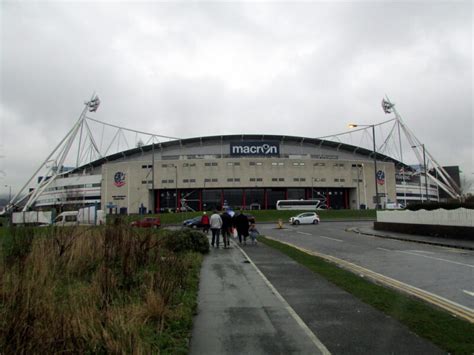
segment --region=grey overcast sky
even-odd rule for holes
[[[2,0],[0,4],[1,42],[0,161],[0,195],[8,184],[15,189],[27,179],[77,120],[84,101],[95,89],[103,102],[94,117],[107,122],[154,133],[185,138],[218,134],[259,133],[318,137],[346,130],[348,122],[375,123],[388,119],[379,106],[385,93],[393,100],[406,123],[442,165],[460,165],[466,179],[474,178],[473,143],[473,6],[471,1],[371,1],[239,2],[15,1]]]

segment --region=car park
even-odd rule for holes
[[[149,228],[156,228],[160,227],[161,223],[160,219],[157,217],[147,217],[145,218],[140,220],[134,221],[131,224],[132,227]]]
[[[318,224],[320,223],[320,219],[318,215],[314,212],[306,212],[290,218],[289,222],[294,225],[305,224]]]

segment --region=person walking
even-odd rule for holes
[[[210,224],[209,217],[205,211],[204,210],[203,215],[201,218],[201,223],[203,231],[207,235],[209,231]]]
[[[222,235],[224,244],[224,248],[228,248],[230,245],[230,238],[232,227],[232,219],[231,217],[225,209],[221,215],[222,222],[222,226],[221,231]]]
[[[220,216],[217,212],[217,210],[214,210],[213,213],[210,218],[210,227],[212,234],[212,240],[211,245],[214,247],[219,248],[220,231],[222,227],[222,220]]]
[[[248,217],[244,214],[242,210],[240,210],[238,214],[234,217],[234,225],[237,230],[237,232],[239,240],[239,244],[242,244],[242,236],[243,238],[243,243],[246,244],[246,239],[248,236],[249,222]]]

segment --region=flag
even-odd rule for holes
[[[382,101],[382,105],[383,111],[387,114],[391,113],[394,105],[390,102],[384,99]]]
[[[96,112],[100,104],[100,100],[98,96],[96,95],[92,100],[88,102],[89,112]]]
[[[384,185],[385,181],[385,175],[384,171],[380,170],[376,172],[376,178],[377,184],[382,185]]]

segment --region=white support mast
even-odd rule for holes
[[[428,163],[432,165],[437,173],[435,177],[427,171],[424,172],[427,182],[428,179],[444,190],[451,198],[460,199],[460,188],[446,171],[434,158],[429,151],[423,148],[427,159],[428,159]],[[387,96],[383,101],[384,103],[391,110],[392,110],[400,127],[404,133],[418,160],[421,166],[424,160],[420,149],[423,145],[419,139],[410,130],[404,123],[400,115],[396,109],[395,104],[391,102]],[[420,174],[420,180],[421,178],[421,172]]]
[[[81,139],[78,144],[81,144],[82,136],[82,131],[86,116],[87,111],[94,112],[96,111],[100,103],[98,96],[94,93],[89,101],[84,103],[84,107],[78,119],[72,128],[48,156],[42,164],[38,168],[31,177],[15,195],[11,200],[7,206],[7,210],[10,210],[17,206],[27,198],[27,201],[21,210],[26,211],[32,207],[37,199],[54,180],[59,176],[64,174],[63,168],[65,160],[79,131],[81,132]],[[44,171],[38,182],[36,187],[32,191],[27,193],[28,187],[41,171]],[[78,157],[76,165],[80,162]],[[79,158],[79,150],[78,155]]]

